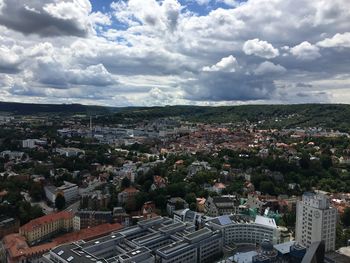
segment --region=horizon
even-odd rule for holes
[[[289,0],[110,0],[103,1],[91,0],[47,0],[44,5],[41,0],[0,0],[0,99],[10,102],[48,104],[75,104],[114,107],[143,107],[173,105],[214,106],[310,104],[348,104],[350,100],[350,72],[350,2],[346,0],[327,1]]]

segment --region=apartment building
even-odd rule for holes
[[[239,200],[234,196],[232,195],[224,195],[222,196],[215,196],[213,197],[209,196],[205,203],[204,212],[205,210],[206,215],[214,217],[225,215],[241,213],[243,211],[244,207],[240,206]]]
[[[75,216],[75,225],[79,225],[79,228],[80,229],[82,229],[99,225],[107,223],[112,223],[113,219],[113,216],[111,211],[78,211]],[[74,227],[77,228],[78,228],[78,227]]]

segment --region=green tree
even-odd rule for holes
[[[55,202],[55,206],[58,210],[62,210],[65,207],[66,203],[65,197],[61,194],[58,194],[56,197]]]
[[[121,189],[124,189],[130,187],[131,182],[130,182],[129,178],[125,177],[124,177],[121,182]]]
[[[37,183],[33,183],[30,187],[29,193],[31,197],[34,201],[40,201],[44,195],[44,190],[41,184]]]
[[[345,208],[344,212],[341,218],[342,223],[347,227],[349,227],[350,225],[350,207],[346,207],[348,208]]]

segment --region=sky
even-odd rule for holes
[[[0,0],[0,101],[42,103],[75,103],[114,106],[198,105],[284,104],[299,103],[350,103],[350,0],[342,0],[190,0]]]

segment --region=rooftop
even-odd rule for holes
[[[59,220],[63,220],[72,219],[74,216],[75,215],[71,212],[66,211],[62,211],[60,212],[51,214],[40,217],[32,220],[20,228],[20,231],[24,231],[28,232],[32,231],[36,228],[40,227],[43,225]]]

